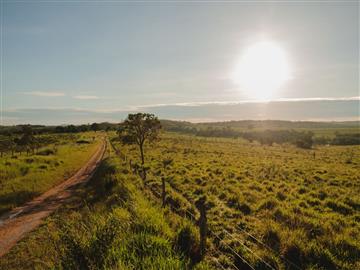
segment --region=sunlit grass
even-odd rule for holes
[[[98,140],[92,141],[93,135],[89,133],[81,136],[77,136],[71,139],[67,137],[61,143],[49,145],[39,150],[36,154],[16,153],[13,157],[10,153],[4,156],[0,159],[0,213],[6,211],[27,201],[35,196],[40,194],[46,191],[50,188],[68,178],[81,168],[95,151],[101,141]],[[90,144],[80,144],[76,143],[76,139],[80,139],[83,137],[89,139]]]
[[[293,261],[303,269],[354,269],[359,265],[360,249],[360,202],[359,198],[360,188],[359,180],[360,146],[317,146],[311,150],[303,150],[290,145],[263,146],[255,142],[251,143],[236,139],[207,138],[165,133],[157,144],[145,150],[148,170],[148,184],[160,191],[161,177],[165,177],[168,182],[168,193],[176,192],[177,205],[186,205],[185,201],[189,201],[193,204],[202,194],[206,194],[211,207],[208,219],[215,231],[221,232],[224,228],[230,231],[233,237],[245,242],[253,250],[278,268],[289,267],[286,260]],[[240,252],[260,270],[258,259],[246,250],[242,250],[239,242],[226,236],[223,241],[238,248]],[[277,252],[273,257],[267,250],[236,228],[244,230],[260,239]],[[134,162],[139,160],[136,148],[128,147],[124,151]],[[163,170],[162,160],[170,156],[174,161],[171,168]]]
[[[5,270],[12,269],[151,269],[190,269],[191,259],[184,253],[178,244],[181,240],[183,228],[191,228],[190,237],[195,239],[192,245],[187,243],[190,247],[198,245],[198,240],[192,234],[196,233],[195,227],[156,205],[146,197],[141,188],[142,184],[138,177],[127,172],[127,165],[115,158],[107,158],[101,165],[87,187],[79,189],[79,196],[73,203],[62,208],[54,215],[48,218],[45,224],[15,246],[11,251],[0,260],[0,268]],[[212,269],[205,262],[197,265],[192,269]]]

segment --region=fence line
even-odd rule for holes
[[[245,263],[253,270],[255,270],[248,261],[244,258],[229,245],[225,243],[223,243],[223,245],[227,246],[233,253]],[[210,230],[209,230],[215,237],[221,241],[223,240],[217,235],[217,234]],[[237,266],[236,269],[238,269]]]
[[[301,268],[297,265],[286,258],[281,254],[267,245],[257,238],[248,232],[243,229],[239,227],[234,227],[238,230],[248,235],[249,236],[264,247],[270,251],[271,251],[278,256],[284,259],[285,261],[293,266],[299,270],[302,270],[302,268]]]
[[[258,243],[279,257],[283,258],[286,262],[298,269],[301,270],[299,266],[289,260],[270,247],[254,236],[245,230],[238,227],[234,228],[249,236],[253,239]],[[226,229],[223,229],[224,232],[234,240],[240,244],[254,256],[264,263],[266,266],[272,270],[277,270],[263,259],[247,246],[237,238],[229,233]],[[193,218],[195,222],[197,219],[194,214],[187,209],[181,209],[181,205],[177,208],[173,205],[169,205],[178,212],[174,212],[181,216],[186,218],[186,215],[182,216],[179,212],[184,212]],[[244,258],[229,245],[225,243],[221,243],[230,249],[233,253],[252,269],[255,270],[248,261]],[[123,159],[127,162],[128,160],[126,156],[117,149],[113,143],[109,140],[110,144],[118,156]],[[162,195],[158,191],[152,188],[148,189],[160,199]],[[218,240],[223,241],[212,229],[208,228],[208,231],[215,236]],[[225,269],[223,265],[217,260],[213,260],[220,265],[222,269]],[[235,269],[239,270],[239,268],[231,262],[230,262]],[[190,203],[191,206],[191,202]]]
[[[257,258],[263,262],[266,266],[273,270],[275,270],[275,268],[274,268],[268,263],[264,260],[252,250],[248,247],[242,242],[238,239],[236,238],[227,231],[228,230],[223,229],[223,231],[233,239],[239,243],[247,250],[251,253]]]

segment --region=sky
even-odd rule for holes
[[[196,122],[253,119],[312,120],[330,121],[359,120],[359,1],[337,1],[233,2],[142,1],[136,2],[96,1],[11,1],[3,0],[1,4],[2,36],[1,80],[2,92],[2,124],[18,124],[22,123],[45,124],[91,123],[97,121],[120,122],[129,113],[142,111],[154,113],[163,119],[186,120]],[[232,75],[247,50],[260,42],[270,42],[280,48],[286,57],[291,76],[269,95],[268,89],[250,90],[235,82]],[[261,70],[263,62],[255,64],[252,70]],[[266,100],[258,99],[259,94],[268,96]],[[278,70],[275,59],[274,71]],[[256,81],[263,79],[263,73]]]

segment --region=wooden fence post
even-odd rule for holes
[[[206,251],[207,227],[207,223],[206,210],[206,201],[205,197],[204,197],[199,200],[199,206],[198,208],[200,212],[199,226],[200,238],[200,254],[202,260],[205,255]]]
[[[165,191],[165,179],[164,177],[160,178],[162,179],[162,207],[165,207],[166,189]]]

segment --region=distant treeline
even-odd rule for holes
[[[195,136],[212,137],[235,138],[243,138],[251,142],[253,141],[257,141],[262,144],[271,145],[275,143],[279,144],[286,143],[290,143],[302,148],[311,148],[313,144],[324,145],[360,145],[360,133],[343,133],[335,132],[335,137],[332,138],[324,136],[314,136],[313,131],[298,131],[290,129],[252,131],[252,127],[247,128],[251,131],[238,131],[228,126],[220,128],[220,127],[215,128],[207,126],[208,127],[203,127],[184,122],[179,125],[170,122],[165,125],[165,129],[169,131],[197,135]]]
[[[161,120],[162,125],[166,128],[190,128],[205,129],[209,127],[216,129],[220,129],[229,127],[235,130],[249,130],[254,129],[259,130],[272,130],[285,129],[289,130],[294,129],[304,129],[308,130],[325,129],[360,129],[360,121],[329,122],[298,121],[271,120],[251,120],[229,121],[220,122],[200,123],[192,123],[184,121]]]
[[[359,128],[359,122],[354,121],[350,122],[298,122],[273,120],[257,121],[253,120],[235,121],[211,123],[201,123],[197,124],[181,121],[161,120],[161,124],[164,130],[169,131],[207,137],[242,138],[251,141],[257,141],[261,143],[270,145],[274,143],[290,143],[303,148],[311,148],[312,144],[325,145],[360,145],[360,132],[353,133],[343,132],[334,132],[332,136],[314,136],[312,130],[321,129],[327,129],[332,130],[348,128],[354,129]],[[112,123],[105,122],[101,123],[96,123],[81,125],[45,126],[39,125],[31,125],[33,134],[58,133],[75,133],[89,131],[102,131],[118,130],[120,126],[119,122],[116,124]],[[24,125],[19,125],[15,126],[0,126],[0,135],[7,136],[23,134]]]
[[[74,133],[90,131],[97,131],[104,130],[102,131],[116,130],[119,128],[119,124],[116,124],[104,122],[102,123],[97,123],[78,125],[68,125],[54,126],[32,125],[27,125],[5,126],[0,126],[0,135],[6,136],[15,135],[19,135],[23,134],[24,127],[30,126],[34,135],[37,135],[49,133]]]

